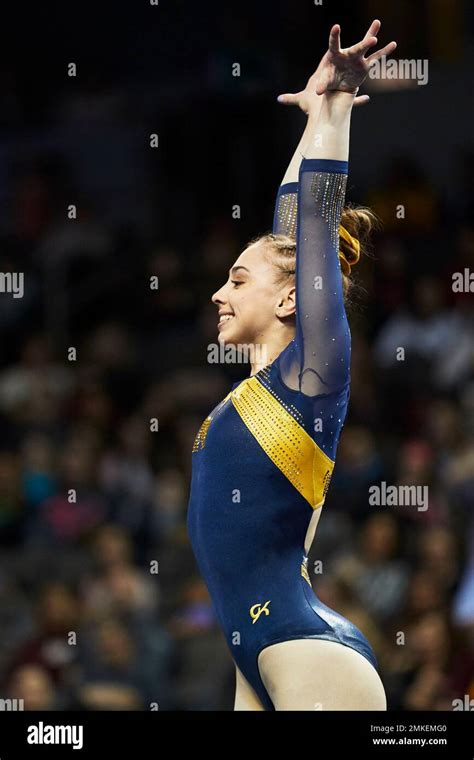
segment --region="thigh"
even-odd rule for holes
[[[265,708],[262,705],[256,693],[238,667],[236,665],[236,691],[235,696],[234,711],[244,710],[253,711],[264,711]]]
[[[371,663],[355,649],[339,643],[322,639],[297,639],[270,645],[259,654],[258,663],[260,673],[265,686],[277,710],[387,710],[384,688],[378,673]]]

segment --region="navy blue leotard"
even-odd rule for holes
[[[350,332],[345,311],[339,257],[339,228],[347,178],[347,162],[305,158],[300,165],[298,182],[279,186],[272,231],[296,236],[296,292],[297,308],[295,337],[275,360],[254,375],[234,384],[229,393],[205,419],[193,445],[192,478],[187,523],[191,544],[233,659],[256,692],[266,710],[275,709],[260,675],[257,658],[262,649],[274,643],[301,638],[322,638],[355,648],[377,668],[377,662],[370,644],[357,627],[318,600],[309,580],[304,541],[313,510],[323,506],[332,473],[338,442],[347,411],[350,379]]]

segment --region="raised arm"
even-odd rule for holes
[[[339,224],[345,197],[348,161],[350,119],[354,95],[338,92],[325,94],[319,122],[315,129],[322,140],[315,141],[316,131],[310,133],[305,155],[299,169],[297,223],[296,284],[296,332],[293,351],[282,355],[280,370],[282,379],[288,387],[300,390],[307,395],[327,394],[341,389],[349,380],[350,346],[350,333],[345,311],[342,278],[338,253],[339,247]]]
[[[299,171],[304,151],[311,135],[315,133],[323,98],[322,94],[325,89],[337,89],[336,84],[343,88],[347,85],[338,77],[348,67],[348,59],[353,67],[356,45],[346,51],[337,51],[333,43],[336,27],[332,27],[330,39],[330,47],[321,60],[316,70],[309,78],[303,90],[296,93],[286,93],[278,96],[278,101],[283,104],[300,108],[307,117],[305,128],[299,143],[293,155],[277,192],[273,221],[273,234],[281,233],[296,236],[297,198]],[[373,20],[362,42],[365,42],[379,31],[381,25],[379,20]],[[366,61],[367,70],[371,60],[388,54],[396,47],[395,42],[390,44]],[[369,101],[369,95],[355,95],[354,106],[363,105]]]
[[[290,162],[284,177],[278,189],[275,206],[273,221],[273,234],[286,234],[296,237],[297,205],[297,197],[299,169],[302,158],[302,152],[315,125],[317,120],[316,115],[312,116],[308,116],[306,126],[297,148]]]
[[[349,383],[350,345],[350,333],[344,306],[343,286],[339,258],[339,225],[345,197],[348,164],[350,117],[358,87],[367,74],[370,58],[364,58],[365,52],[378,41],[369,32],[362,42],[342,52],[339,43],[339,27],[335,26],[331,31],[329,52],[329,64],[334,66],[334,72],[320,88],[325,91],[316,119],[308,118],[309,128],[298,173],[296,226],[297,242],[296,269],[296,338],[280,358],[280,371],[283,382],[289,387],[310,396],[332,393],[340,390]],[[370,29],[381,22],[373,22]],[[338,86],[331,89],[327,83]],[[331,57],[336,60],[336,64],[331,63]],[[393,48],[392,44],[383,50]]]
[[[318,133],[317,127],[324,96],[317,94],[315,89],[317,71],[308,81],[304,91],[295,95],[288,94],[280,96],[281,102],[296,104],[296,99],[307,115],[307,119],[304,131],[297,147],[292,157],[282,181],[278,189],[273,220],[273,234],[283,233],[296,237],[296,224],[297,220],[299,171],[304,154],[310,140],[314,140]],[[368,100],[368,96],[355,97],[354,104],[363,103]]]
[[[278,97],[279,102],[288,105],[297,105],[307,116],[305,128],[280,185],[278,189],[273,220],[273,234],[281,233],[296,236],[297,202],[297,197],[299,170],[303,156],[303,152],[311,135],[315,131],[322,102],[323,96],[317,94],[316,90],[318,77],[320,73],[320,64],[308,81],[303,91],[294,94],[290,93],[283,94]],[[368,95],[356,99],[360,102],[368,101]]]

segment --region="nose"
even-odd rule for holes
[[[223,286],[217,291],[212,295],[211,300],[215,305],[220,305],[225,302],[224,301],[224,290],[225,286]]]

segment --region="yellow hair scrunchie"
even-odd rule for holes
[[[339,230],[339,235],[348,243],[350,251],[347,254],[340,249],[339,254],[341,269],[345,275],[350,275],[351,270],[351,266],[355,265],[359,260],[360,256],[360,244],[359,240],[351,235],[346,228],[340,225]]]

